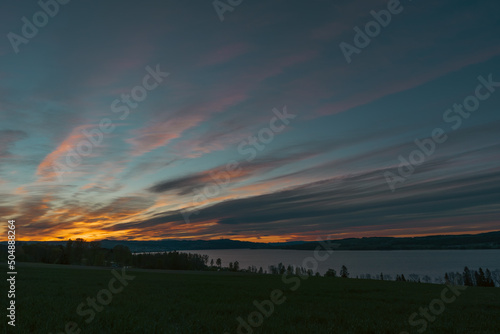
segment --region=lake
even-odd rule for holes
[[[380,276],[380,272],[390,275],[394,278],[398,274],[403,274],[407,277],[411,274],[417,274],[421,277],[427,275],[434,279],[439,277],[443,277],[446,272],[462,272],[466,265],[469,269],[488,268],[492,271],[500,269],[500,250],[396,250],[394,251],[335,251],[323,261],[317,261],[318,265],[317,271],[323,275],[330,267],[339,272],[342,265],[346,265],[352,277],[368,274]],[[228,249],[224,250],[196,250],[184,251],[190,253],[205,254],[215,261],[217,258],[221,258],[223,266],[228,266],[229,262],[238,261],[241,269],[251,266],[261,267],[266,271],[270,265],[277,265],[281,262],[285,265],[297,265],[307,267],[303,263],[304,259],[314,256],[314,251],[296,250],[243,249]],[[320,252],[320,256],[324,256],[325,252]]]

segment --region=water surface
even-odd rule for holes
[[[359,275],[368,274],[380,276],[381,272],[394,277],[398,274],[403,274],[408,277],[412,273],[417,274],[421,277],[427,275],[433,278],[444,277],[445,272],[463,272],[465,265],[471,269],[488,268],[492,271],[500,268],[500,250],[395,250],[393,251],[334,251],[325,261],[317,261],[318,265],[317,271],[323,275],[329,268],[335,269],[338,273],[342,265],[346,265],[352,277]],[[229,250],[191,250],[186,252],[208,255],[215,262],[217,258],[221,258],[223,266],[228,266],[230,262],[238,261],[241,269],[252,265],[267,271],[270,265],[276,265],[281,262],[286,265],[305,266],[304,260],[314,256],[314,251],[298,250],[239,249],[231,249]],[[322,257],[325,252],[319,253]]]

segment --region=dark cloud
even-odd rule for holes
[[[180,195],[187,194],[194,188],[199,185],[203,185],[207,177],[206,173],[197,173],[186,176],[158,183],[148,189],[150,192],[159,193],[173,191]]]
[[[235,231],[258,231],[272,233],[296,233],[309,224],[315,225],[316,229],[327,231],[335,228],[387,226],[401,227],[410,224],[425,225],[424,221],[438,218],[459,220],[464,216],[477,217],[483,215],[499,215],[500,183],[500,170],[496,169],[456,176],[412,182],[393,193],[389,189],[382,175],[385,170],[378,170],[311,183],[283,191],[241,199],[225,201],[191,214],[190,220],[194,223],[212,220],[218,221],[218,225],[212,230],[221,232],[229,229]],[[179,224],[183,223],[182,213],[176,211],[163,213],[154,218],[145,221],[113,226],[113,229],[148,228],[168,222]]]
[[[122,217],[126,217],[131,214],[133,214],[148,208],[149,207],[154,204],[154,199],[146,197],[132,196],[126,196],[115,199],[109,203],[97,209],[90,212],[89,216],[112,216],[113,218]]]

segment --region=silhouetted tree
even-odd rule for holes
[[[154,269],[188,270],[207,270],[208,268],[202,255],[186,253],[181,253],[174,251],[170,252],[143,254],[134,254],[132,257],[132,265],[139,268]]]
[[[335,270],[333,269],[328,269],[324,276],[327,277],[336,277],[337,274]]]
[[[286,269],[284,265],[282,265],[284,264],[280,262],[278,265],[278,271],[280,275],[283,275],[285,273]]]
[[[78,238],[74,241],[73,246],[73,258],[72,262],[78,264],[84,264],[84,257],[86,250],[87,246],[87,242],[83,239],[82,238]]]
[[[121,245],[116,245],[113,249],[113,258],[116,263],[123,266],[130,264],[132,257],[130,250],[127,246]]]
[[[60,262],[62,264],[70,264],[71,262],[72,252],[72,248],[73,242],[70,238],[66,243],[63,253],[62,258]]]
[[[458,285],[464,285],[463,277],[459,272],[455,272],[452,279],[451,275],[450,278],[452,280],[453,284]]]
[[[100,264],[96,264],[98,254],[101,248],[101,245],[99,241],[94,241],[90,242],[87,248],[87,256],[86,254],[87,261],[87,265],[98,265]]]
[[[500,287],[500,270],[498,269],[491,272],[491,276],[493,284],[493,286],[499,285]]]
[[[343,278],[347,278],[349,277],[349,273],[346,266],[344,265],[342,265],[340,273],[340,276]]]
[[[482,268],[479,268],[479,272],[476,272],[475,274],[476,282],[477,286],[486,286],[486,278]]]
[[[493,280],[492,275],[489,269],[486,269],[485,280],[486,278],[486,286],[491,287],[495,287],[495,284]]]
[[[463,274],[463,279],[465,287],[466,286],[473,286],[472,277],[469,268],[466,266],[465,266]]]

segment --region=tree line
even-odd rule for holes
[[[208,255],[181,253],[175,251],[171,252],[159,253],[132,254],[127,246],[117,245],[110,249],[101,247],[100,242],[96,241],[88,242],[83,239],[70,240],[64,245],[52,245],[44,243],[26,243],[18,242],[16,246],[16,259],[20,262],[37,262],[53,264],[93,266],[120,267],[132,266],[137,268],[154,269],[193,270],[207,270]]]
[[[132,267],[148,269],[192,270],[245,272],[258,274],[322,276],[317,272],[303,267],[290,265],[286,266],[282,263],[269,266],[267,270],[253,266],[241,269],[238,261],[230,262],[227,267],[223,267],[221,258],[209,260],[209,256],[189,253],[181,253],[177,251],[133,254],[127,246],[117,245],[111,249],[103,248],[100,242],[96,241],[89,242],[81,238],[73,240],[68,240],[65,245],[53,245],[45,243],[29,243],[17,242],[16,247],[16,260],[20,262],[38,262],[54,264],[119,267]],[[470,286],[491,287],[500,286],[500,269],[492,272],[487,268],[475,270],[470,269],[466,266],[463,272],[445,272],[444,279],[440,277],[435,278],[434,282],[450,284]],[[416,274],[411,274],[406,277],[402,274],[396,276],[394,280],[407,282],[419,282],[431,283],[432,279],[427,274],[421,278]],[[323,277],[334,277],[349,278],[350,274],[346,266],[342,265],[339,272],[331,268],[326,271]],[[365,274],[354,277],[364,279],[393,280],[391,275],[380,273],[380,275]],[[0,252],[7,254],[7,246],[0,247]],[[8,256],[2,254],[2,259]]]

